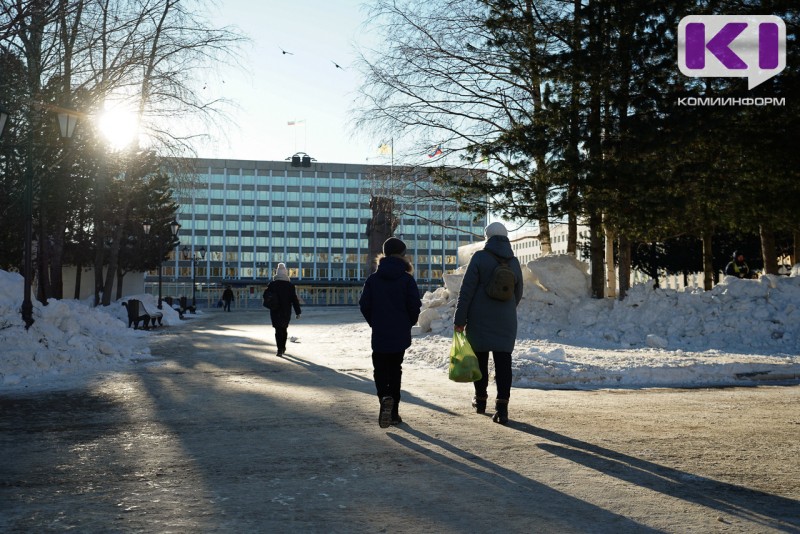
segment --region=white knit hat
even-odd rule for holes
[[[276,276],[288,276],[288,271],[285,264],[283,263],[279,263],[276,270]]]
[[[487,239],[493,236],[508,236],[508,232],[506,228],[502,223],[498,222],[494,222],[485,227],[485,235]]]

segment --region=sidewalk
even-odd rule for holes
[[[0,532],[436,532],[800,532],[800,482],[797,478],[800,387],[673,390],[553,391],[513,388],[510,409],[511,424],[505,428],[470,410],[471,386],[449,382],[440,370],[405,367],[401,411],[405,424],[384,430],[377,425],[378,403],[371,377],[368,338],[349,334],[346,323],[362,321],[355,307],[322,314],[308,308],[288,332],[300,342],[290,343],[285,358],[275,358],[273,331],[264,312],[207,313],[153,334],[152,352],[164,361],[106,380],[98,389],[0,398]]]

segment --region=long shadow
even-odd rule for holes
[[[348,372],[344,372],[324,366],[319,365],[307,360],[287,353],[280,358],[304,367],[313,372],[318,373],[333,374],[345,377],[349,380],[343,384],[337,384],[337,387],[342,387],[356,391],[362,392],[377,396],[373,380],[370,378],[361,376]],[[449,415],[458,415],[457,413],[438,405],[427,401],[417,396],[405,389],[401,390],[401,403],[408,404],[413,404],[437,412]]]
[[[540,449],[595,470],[609,476],[676,498],[735,516],[763,526],[787,532],[800,532],[800,501],[778,496],[736,485],[718,481],[668,467],[589,443],[549,430],[514,421],[509,427],[555,443],[536,443]]]
[[[483,484],[491,486],[487,493],[491,493],[507,507],[512,508],[518,506],[529,510],[531,525],[540,524],[540,531],[554,532],[565,531],[642,532],[661,532],[624,516],[599,507],[559,491],[486,459],[457,447],[453,444],[431,436],[407,425],[397,427],[419,441],[414,441],[398,434],[389,434],[389,438],[406,448],[424,456],[446,468],[462,472],[467,479],[478,479]],[[459,458],[455,459],[443,453],[435,451],[433,446]],[[569,514],[565,517],[564,510],[569,510]]]
[[[371,443],[360,452],[352,447],[352,432],[368,419],[373,421],[373,405],[364,401],[364,410],[343,408],[334,400],[346,390],[374,397],[374,386],[371,380],[321,365],[302,356],[301,346],[280,357],[275,356],[273,340],[268,334],[255,339],[247,330],[238,335],[236,327],[209,323],[188,335],[175,334],[184,345],[182,353],[169,354],[174,341],[169,334],[154,342],[153,353],[165,358],[165,367],[140,374],[141,383],[154,404],[159,422],[175,435],[200,474],[206,498],[228,518],[237,518],[243,529],[257,525],[257,530],[269,531],[268,521],[274,521],[278,529],[292,523],[301,531],[321,527],[305,523],[319,513],[331,520],[330,531],[347,531],[347,517],[342,516],[339,503],[322,491],[303,497],[315,505],[293,504],[294,495],[274,495],[285,480],[311,487],[328,477],[336,481],[346,479],[350,472],[335,472],[344,465],[351,470],[362,461],[379,466],[386,454],[387,442]],[[327,390],[325,406],[302,395],[307,390]],[[445,412],[442,408],[419,400],[404,391],[402,399]],[[366,497],[358,489],[352,509],[374,496],[372,489]],[[356,442],[368,443],[371,425],[355,432],[364,433]],[[377,504],[390,507],[392,496],[378,497]],[[254,315],[240,323],[248,327],[258,321]],[[213,449],[205,445],[209,440],[219,445]],[[395,491],[402,492],[404,485],[398,485]],[[371,469],[364,472],[374,477]],[[224,518],[219,525],[229,524]],[[370,513],[369,506],[361,513]]]
[[[256,342],[243,332],[241,336],[231,336],[226,338],[231,345],[246,352],[250,355],[245,358],[246,365],[242,365],[242,360],[238,358],[234,360],[223,358],[214,359],[212,363],[222,369],[245,368],[252,371],[270,374],[280,372],[280,362],[289,362],[304,367],[318,376],[340,375],[351,379],[336,386],[374,395],[374,385],[371,378],[317,364],[311,361],[292,354],[290,344],[287,352],[280,357],[276,357],[274,339],[268,336],[261,342]],[[239,328],[220,325],[214,325],[213,330],[208,332],[195,332],[191,340],[192,345],[197,347],[216,342],[220,332],[237,332]],[[403,388],[401,402],[416,405],[430,410],[449,415],[457,415],[456,413],[417,396]],[[170,339],[166,334],[163,340],[154,340],[157,352],[168,359]],[[297,378],[287,374],[281,380],[291,381]],[[371,369],[371,363],[366,363],[365,370]],[[306,325],[313,321],[313,318],[306,318]],[[365,361],[369,362],[369,357],[365,354]],[[253,356],[259,352],[259,356]]]

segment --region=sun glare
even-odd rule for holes
[[[138,124],[135,114],[127,109],[119,108],[112,108],[105,111],[99,118],[99,126],[102,133],[107,140],[112,149],[119,150],[126,148],[132,143],[138,134]]]

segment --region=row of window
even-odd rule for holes
[[[262,170],[259,175],[231,173],[225,174],[208,174],[201,172],[200,175],[204,183],[236,185],[242,184],[251,185],[264,185],[271,184],[275,186],[307,186],[311,184],[324,188],[328,187],[362,189],[369,186],[368,180],[364,178],[362,174],[347,177],[335,176],[340,173],[322,173],[318,176],[314,176],[313,173],[306,173],[302,176],[291,171],[285,173],[266,173]]]
[[[331,249],[365,250],[369,247],[366,238],[355,238],[329,237],[325,234],[315,237],[306,234],[299,238],[300,234],[290,235],[265,235],[256,237],[245,235],[213,236],[182,234],[181,239],[186,246],[194,245],[195,249],[205,246],[206,250],[223,248],[234,249],[251,250],[255,247],[262,250],[287,248],[312,250]],[[437,239],[405,239],[409,251],[451,251],[454,255],[459,247],[470,243],[465,241]]]
[[[267,263],[308,264],[366,264],[368,257],[367,253],[349,253],[334,251],[329,252],[295,251],[252,252],[246,251],[229,250],[225,252],[215,251],[207,252],[204,260],[197,259],[197,268],[200,269],[214,263],[230,263],[232,267],[240,267],[239,262],[243,265],[255,263],[265,267]],[[457,258],[456,254],[408,254],[407,257],[412,264],[421,266],[430,265],[457,265]],[[185,259],[180,251],[171,251],[166,263],[180,262],[179,264],[191,265],[191,259]]]
[[[231,235],[247,235],[267,233],[280,236],[287,234],[309,234],[337,236],[342,236],[346,234],[357,235],[363,235],[366,226],[361,223],[326,222],[310,221],[306,217],[302,223],[296,217],[295,220],[269,221],[238,221],[202,220],[184,221],[181,232],[184,235],[201,234],[220,235],[226,234]],[[447,235],[450,242],[459,240],[457,230],[451,228],[447,229],[424,227],[428,231],[435,230],[438,235]],[[405,229],[412,235],[422,233],[420,229],[409,224]]]
[[[324,266],[311,266],[309,267],[288,267],[289,275],[292,279],[317,280],[357,280],[366,278],[364,267]],[[252,279],[261,278],[268,279],[274,277],[272,269],[264,267],[257,268],[247,267],[228,267],[216,266],[209,269],[198,267],[194,277],[200,283],[205,279],[221,278],[228,279]],[[169,278],[179,277],[184,278],[192,278],[192,273],[190,267],[180,267],[176,269],[170,266],[164,266],[162,270],[162,276]],[[440,280],[443,274],[441,269],[422,268],[414,273],[416,279],[429,280]],[[152,271],[150,275],[157,276],[157,271]]]
[[[240,210],[242,217],[233,216],[223,220],[220,215],[212,216],[206,216],[199,210],[194,210],[194,214],[184,214],[181,218],[187,229],[192,226],[199,230],[250,230],[254,228],[260,231],[265,232],[276,229],[282,231],[281,226],[296,223],[310,224],[320,232],[339,233],[341,228],[347,228],[347,232],[362,232],[366,227],[366,223],[354,217],[344,217],[339,214],[329,217],[321,213],[327,210],[319,210],[320,216],[315,218],[312,212],[301,212],[293,207],[286,209],[278,209],[273,211],[287,213],[268,218],[264,217],[256,217],[246,214],[246,210]],[[431,226],[413,218],[403,218],[399,228],[412,228],[423,226],[437,234],[462,235],[465,229],[470,230],[472,224],[468,221],[464,221],[454,226]],[[236,212],[235,206],[227,206],[225,211]]]
[[[212,188],[216,185],[227,185],[237,189],[242,185],[278,188],[294,187],[306,189],[347,189],[353,191],[369,191],[375,187],[386,188],[387,177],[378,177],[365,173],[359,173],[345,177],[342,173],[330,172],[308,173],[301,174],[290,171],[282,171],[272,172],[260,171],[258,176],[246,171],[240,175],[237,171],[226,173],[213,173],[209,174],[200,170],[194,186],[198,190],[207,188],[210,184]],[[430,189],[435,186],[424,175],[414,176],[403,175],[396,176],[392,184],[393,189]]]
[[[180,198],[181,203],[187,207],[191,207],[192,213],[216,215],[257,215],[261,217],[271,216],[292,215],[297,216],[302,215],[322,218],[331,217],[368,218],[373,214],[364,202],[357,202],[350,199],[349,206],[345,207],[345,202],[324,202],[311,200],[307,197],[284,200],[271,199],[267,198],[259,199],[261,203],[253,203],[253,199],[249,199],[238,195],[227,200],[238,200],[234,203],[210,202],[206,199],[196,199]],[[461,223],[474,224],[469,217],[454,210],[452,206],[414,205],[413,209],[406,206],[400,205],[401,210],[432,216],[443,217],[454,223]],[[249,208],[247,213],[243,212],[243,208]],[[241,197],[242,203],[237,202]]]

